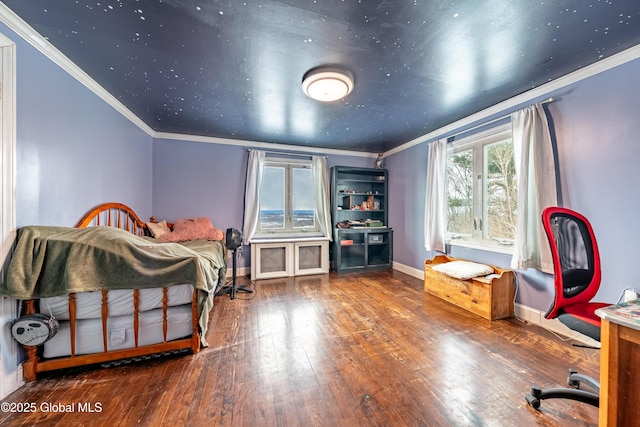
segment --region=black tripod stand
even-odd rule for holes
[[[239,231],[234,229],[228,229],[227,232],[226,246],[233,251],[232,270],[232,281],[231,285],[222,287],[216,294],[216,296],[221,295],[230,294],[230,299],[235,299],[237,291],[242,291],[250,293],[254,291],[242,285],[237,285],[236,281],[237,273],[237,263],[238,249],[241,245],[241,234],[238,239]]]

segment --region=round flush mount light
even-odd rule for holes
[[[311,98],[319,101],[326,102],[336,101],[345,97],[353,90],[354,84],[354,79],[352,73],[342,70],[330,67],[319,67],[308,71],[303,77],[302,88],[305,94]]]

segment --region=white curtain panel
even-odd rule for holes
[[[550,248],[542,225],[541,216],[543,209],[549,206],[557,206],[558,200],[554,153],[546,115],[541,104],[535,104],[511,114],[516,174],[518,182],[518,211],[514,251],[511,263],[511,268],[520,269],[534,268],[549,273],[553,273],[553,266]]]
[[[312,170],[315,192],[316,217],[322,234],[332,240],[331,226],[330,207],[329,178],[329,171],[325,156],[312,156]]]
[[[425,205],[424,232],[424,245],[427,250],[445,252],[445,239],[446,209],[445,209],[447,146],[446,138],[430,142],[428,152],[427,175]]]
[[[258,150],[250,150],[249,155],[245,188],[244,224],[243,225],[243,236],[244,244],[248,245],[250,240],[254,235],[258,226],[259,216],[259,200],[263,174],[265,158],[265,152]]]

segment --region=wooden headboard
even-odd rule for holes
[[[149,235],[148,227],[131,208],[121,203],[109,202],[97,206],[90,211],[77,223],[76,228],[83,228],[93,226],[112,226],[117,228],[124,229],[136,235],[142,236]]]

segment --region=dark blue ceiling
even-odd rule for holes
[[[109,0],[2,0],[10,8],[155,131],[380,153],[640,43],[640,3],[636,0],[465,0],[461,1],[393,0],[141,0],[137,1]],[[322,64],[337,64],[355,73],[355,90],[345,99],[328,105],[306,98],[300,84],[305,71]]]

